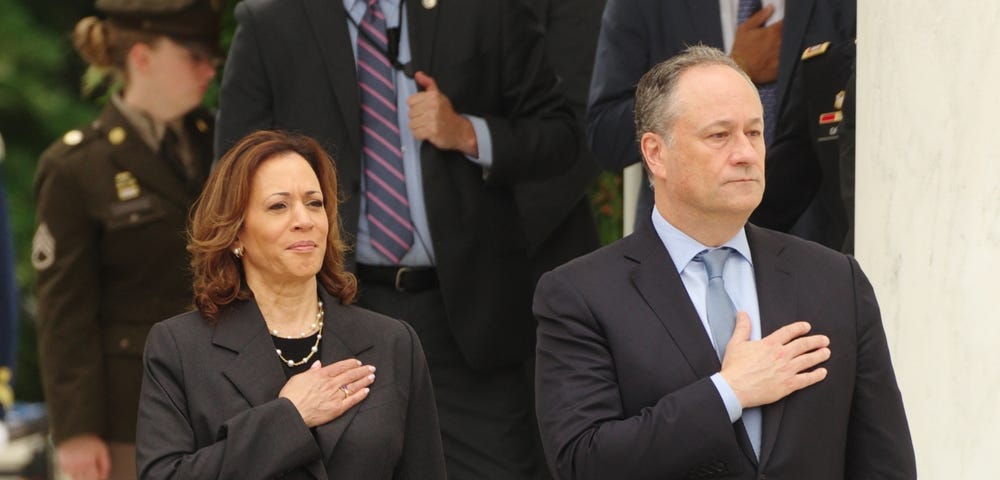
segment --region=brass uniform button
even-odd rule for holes
[[[82,141],[84,137],[83,133],[79,130],[74,129],[64,134],[62,138],[63,143],[69,146],[73,146],[77,145]]]
[[[126,133],[124,128],[120,127],[113,127],[108,133],[107,137],[109,142],[113,145],[118,145],[124,142],[126,138]]]

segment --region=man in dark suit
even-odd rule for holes
[[[538,188],[525,193],[519,187],[574,170],[580,133],[557,87],[557,78],[547,64],[538,20],[517,0],[329,1],[311,0],[247,0],[236,7],[237,29],[224,73],[216,147],[218,153],[252,130],[274,128],[296,131],[317,138],[334,156],[346,201],[340,206],[345,230],[356,242],[355,253],[347,260],[361,282],[359,305],[411,323],[422,341],[432,375],[450,479],[533,478],[543,467],[530,407],[531,383],[525,364],[533,352],[535,324],[529,307],[538,274],[592,248],[593,233],[578,234],[577,225],[593,225],[587,209],[535,206]],[[551,188],[547,196],[569,198],[568,206],[579,205],[583,193]],[[383,186],[395,176],[406,188]],[[395,192],[394,201],[380,198],[382,190]],[[375,217],[391,210],[391,222]],[[368,103],[384,87],[380,101]]]
[[[656,204],[637,233],[546,274],[539,283],[533,308],[539,321],[537,356],[537,414],[548,461],[560,479],[643,479],[684,478],[773,479],[915,478],[914,458],[908,428],[873,290],[854,259],[823,247],[745,223],[764,190],[763,108],[750,79],[720,50],[694,46],[682,55],[657,66],[639,82],[635,104],[641,151],[654,184]]]
[[[757,85],[770,89],[772,111],[765,114],[768,128],[781,123],[780,116],[799,57],[805,47],[824,41],[854,38],[856,10],[856,0],[806,0],[757,2],[764,7],[739,24],[736,7],[748,0],[671,0],[609,0],[603,16],[589,100],[587,136],[596,159],[606,169],[619,170],[641,160],[635,145],[636,132],[633,122],[633,97],[638,79],[654,65],[678,53],[688,45],[705,44],[728,52],[747,72]],[[636,223],[642,223],[653,204],[652,190],[642,187],[639,194]],[[766,130],[769,141],[773,127]]]

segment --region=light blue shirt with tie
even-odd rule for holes
[[[406,102],[409,97],[418,92],[416,81],[406,77],[402,71],[394,70],[394,79],[396,94],[397,113],[408,201],[411,209],[411,220],[414,226],[414,244],[401,260],[399,265],[414,267],[435,266],[434,254],[424,198],[418,141],[414,138],[409,127],[409,108]],[[398,59],[402,65],[411,62],[411,49],[405,12],[406,6],[400,4],[401,0],[379,0],[378,4],[385,17],[387,28],[400,27],[400,37]],[[392,265],[391,261],[373,248],[370,242],[369,227],[366,217],[363,213],[359,218],[356,252],[357,263],[371,265]],[[492,165],[492,147],[490,133],[486,121],[479,117],[464,115],[473,124],[479,151],[478,158],[466,157],[485,169]],[[357,29],[367,9],[367,2],[363,0],[343,0],[343,6],[349,15],[348,28],[350,34],[352,50],[357,59]],[[360,200],[362,213],[366,211],[365,183],[362,179]]]
[[[667,250],[697,312],[710,342],[718,349],[713,339],[708,321],[706,304],[708,279],[704,263],[693,260],[700,252],[717,248],[704,245],[673,226],[653,207],[652,222],[655,230]],[[751,322],[751,340],[761,339],[760,315],[752,259],[745,231],[742,227],[735,236],[720,247],[728,247],[734,250],[727,258],[723,275],[726,290],[732,300],[737,311],[747,312]],[[725,404],[731,423],[743,418],[753,445],[759,457],[761,415],[760,408],[743,409],[732,389],[719,372],[710,377]]]

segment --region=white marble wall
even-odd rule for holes
[[[919,0],[860,1],[858,59],[857,257],[872,280],[881,303],[885,325],[914,440],[921,479],[1000,479],[996,464],[1000,458],[1000,3],[995,0],[958,0],[951,2]]]

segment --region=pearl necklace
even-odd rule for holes
[[[299,336],[293,338],[305,338],[307,334],[313,331],[319,330],[316,335],[316,339],[308,354],[299,361],[285,358],[282,353],[281,349],[275,349],[279,359],[289,367],[294,367],[302,365],[308,362],[318,351],[318,347],[322,337],[322,333],[324,313],[322,300],[317,302],[318,310],[316,317],[316,322],[312,323],[308,331],[302,332]],[[279,336],[277,329],[272,329],[271,334],[275,336]]]

